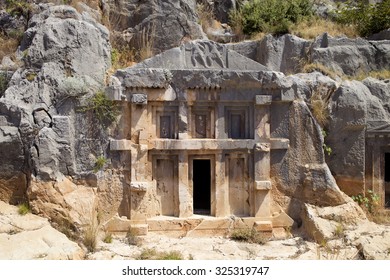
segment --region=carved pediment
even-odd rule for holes
[[[199,40],[195,40],[187,43],[177,48],[166,51],[132,67],[133,68],[160,68],[172,70],[203,70],[217,70],[219,69],[237,71],[265,71],[269,70],[265,66],[238,53],[230,49],[225,45],[211,41]]]

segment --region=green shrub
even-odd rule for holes
[[[241,25],[244,33],[247,34],[251,34],[261,32],[280,34],[287,33],[291,24],[296,23],[301,20],[309,17],[313,14],[312,9],[312,4],[310,0],[288,0],[284,1],[272,0],[254,0],[245,2],[237,10],[230,13],[230,21],[233,26]]]
[[[19,205],[18,208],[18,213],[21,215],[25,215],[30,212],[30,207],[28,203],[23,203]]]
[[[112,234],[110,233],[106,233],[106,234],[103,240],[104,243],[112,243],[113,239]]]
[[[335,16],[337,21],[341,23],[346,24],[355,25],[357,29],[360,36],[368,36],[386,29],[390,28],[390,0],[384,0],[383,2],[374,4],[367,4],[366,1],[359,0],[357,1],[348,1],[345,6],[341,9],[337,11]]]
[[[378,194],[374,193],[372,190],[368,190],[366,194],[359,194],[355,196],[352,196],[352,199],[365,209],[367,211],[372,214],[378,211],[380,198]]]
[[[5,0],[6,8],[7,12],[14,16],[16,15],[19,16],[23,16],[28,18],[30,13],[31,13],[31,8],[32,10],[31,4],[26,1],[14,0]]]
[[[81,112],[92,111],[93,111],[100,122],[104,124],[108,122],[111,123],[115,120],[119,113],[118,109],[114,101],[108,99],[104,92],[103,91],[99,91],[91,98],[88,105],[84,108],[80,110]]]
[[[96,160],[94,170],[95,173],[102,169],[107,161],[107,159],[103,156],[99,156]]]

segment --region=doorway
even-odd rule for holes
[[[193,202],[194,214],[207,215],[211,215],[211,159],[193,159],[193,165],[192,163],[193,168],[192,172],[193,188]]]
[[[390,153],[385,153],[385,168],[384,173],[385,197],[385,205],[384,203],[385,208],[390,208]]]

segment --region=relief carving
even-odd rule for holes
[[[223,46],[218,46],[215,44],[211,44],[207,42],[200,42],[196,44],[192,44],[185,49],[185,54],[187,66],[193,68],[228,68],[227,48]]]

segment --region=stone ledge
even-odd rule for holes
[[[237,139],[158,139],[149,141],[148,150],[156,149],[154,150],[215,150],[222,149],[227,150],[242,149],[246,149],[250,150],[257,147],[262,144],[253,139],[235,140]],[[130,140],[124,139],[120,140],[110,140],[110,151],[125,151],[139,148],[139,145],[135,144]],[[270,138],[270,150],[279,149],[289,149],[289,139],[281,138]]]

